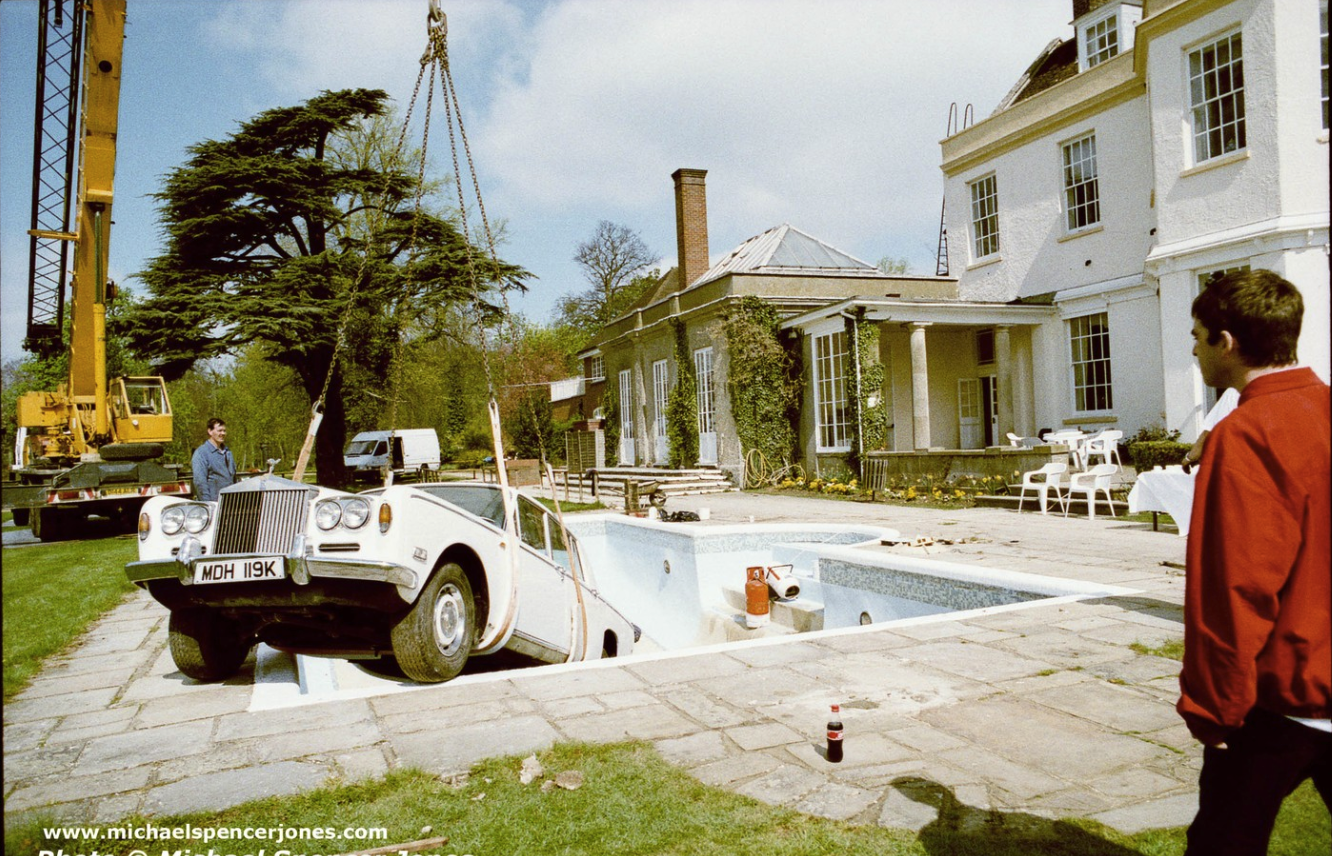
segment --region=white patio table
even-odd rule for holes
[[[1139,473],[1128,497],[1129,512],[1153,511],[1153,529],[1157,527],[1156,512],[1169,513],[1177,525],[1181,538],[1188,535],[1193,497],[1194,475],[1185,473],[1181,466],[1170,466]]]

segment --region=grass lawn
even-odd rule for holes
[[[22,688],[37,670],[42,660],[61,651],[95,620],[133,590],[124,573],[124,564],[137,558],[136,542],[133,536],[115,538],[62,542],[3,549],[3,691],[5,701]]]
[[[851,856],[1170,856],[1183,852],[1183,829],[1157,830],[1128,837],[1089,821],[1053,821],[1027,814],[990,812],[958,803],[950,790],[934,782],[903,777],[891,785],[908,798],[937,808],[937,818],[918,833],[824,820],[704,785],[662,759],[649,744],[632,743],[603,746],[565,743],[539,755],[545,775],[526,785],[520,782],[521,759],[514,757],[482,762],[467,776],[451,782],[419,771],[398,771],[372,782],[328,787],[298,796],[260,800],[224,812],[123,820],[118,826],[263,828],[382,828],[387,836],[366,841],[305,837],[279,844],[295,853],[345,853],[432,838],[449,840],[425,852],[585,856],[640,854],[799,856],[836,853]],[[1325,856],[1329,849],[1328,814],[1308,784],[1284,806],[1271,856]],[[37,853],[40,849],[127,854],[147,848],[151,841],[85,841],[50,838],[42,834],[43,821],[34,821],[6,829],[5,853]],[[216,842],[212,845],[231,844],[218,852],[252,852],[264,842]],[[574,789],[542,785],[570,772],[582,775]],[[196,853],[209,852],[201,842],[176,842],[171,849],[190,843]]]

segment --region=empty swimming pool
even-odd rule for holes
[[[775,524],[715,525],[671,524],[613,515],[569,517],[567,525],[576,536],[602,595],[644,630],[637,651],[678,650],[716,643],[905,621],[961,612],[1013,608],[1053,598],[1077,599],[1128,593],[1126,589],[865,549],[899,537],[895,530],[871,526]],[[796,599],[772,601],[771,621],[761,629],[747,629],[744,619],[746,567],[788,566],[801,591]]]

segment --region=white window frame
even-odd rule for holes
[[[996,257],[1000,251],[999,224],[999,215],[996,174],[992,172],[968,183],[971,205],[971,214],[972,236],[971,246],[973,262]]]
[[[1101,214],[1099,192],[1099,170],[1096,148],[1096,133],[1092,131],[1063,143],[1060,147],[1065,232],[1069,234],[1076,234],[1101,225]]]
[[[589,375],[588,380],[595,381],[605,379],[605,365],[604,356],[600,355],[593,355],[589,361]]]
[[[1197,165],[1247,149],[1246,115],[1244,94],[1242,30],[1235,30],[1187,50],[1185,61],[1193,164]],[[1240,85],[1235,85],[1236,75]]]
[[[715,397],[713,367],[713,347],[707,347],[694,351],[694,363],[697,386],[698,406],[698,429],[700,434],[708,434],[715,433]]]
[[[817,448],[820,452],[850,452],[851,434],[849,420],[849,403],[847,395],[846,372],[850,357],[847,346],[847,335],[844,330],[813,337],[812,346],[813,352],[815,412],[816,420],[815,428]]]
[[[1070,379],[1073,411],[1078,415],[1107,414],[1113,410],[1113,382],[1111,344],[1108,312],[1104,311],[1068,318],[1068,339],[1070,347]]]
[[[669,393],[669,370],[668,361],[664,359],[652,362],[653,386],[653,396],[654,438],[667,437],[667,408]]]
[[[1320,0],[1320,44],[1321,56],[1320,60],[1321,80],[1321,127],[1325,136],[1329,129],[1329,47],[1328,0]]]
[[[1120,17],[1117,9],[1102,17],[1085,22],[1079,29],[1079,40],[1078,45],[1080,64],[1080,70],[1084,71],[1094,67],[1118,55],[1123,49],[1121,36]]]
[[[624,369],[619,372],[619,388],[620,396],[619,407],[621,438],[634,438],[634,423],[632,414],[633,408],[633,393],[632,370]]]

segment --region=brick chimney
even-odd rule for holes
[[[708,239],[705,179],[706,170],[681,168],[672,174],[675,190],[679,279],[681,290],[688,287],[710,268]]]

